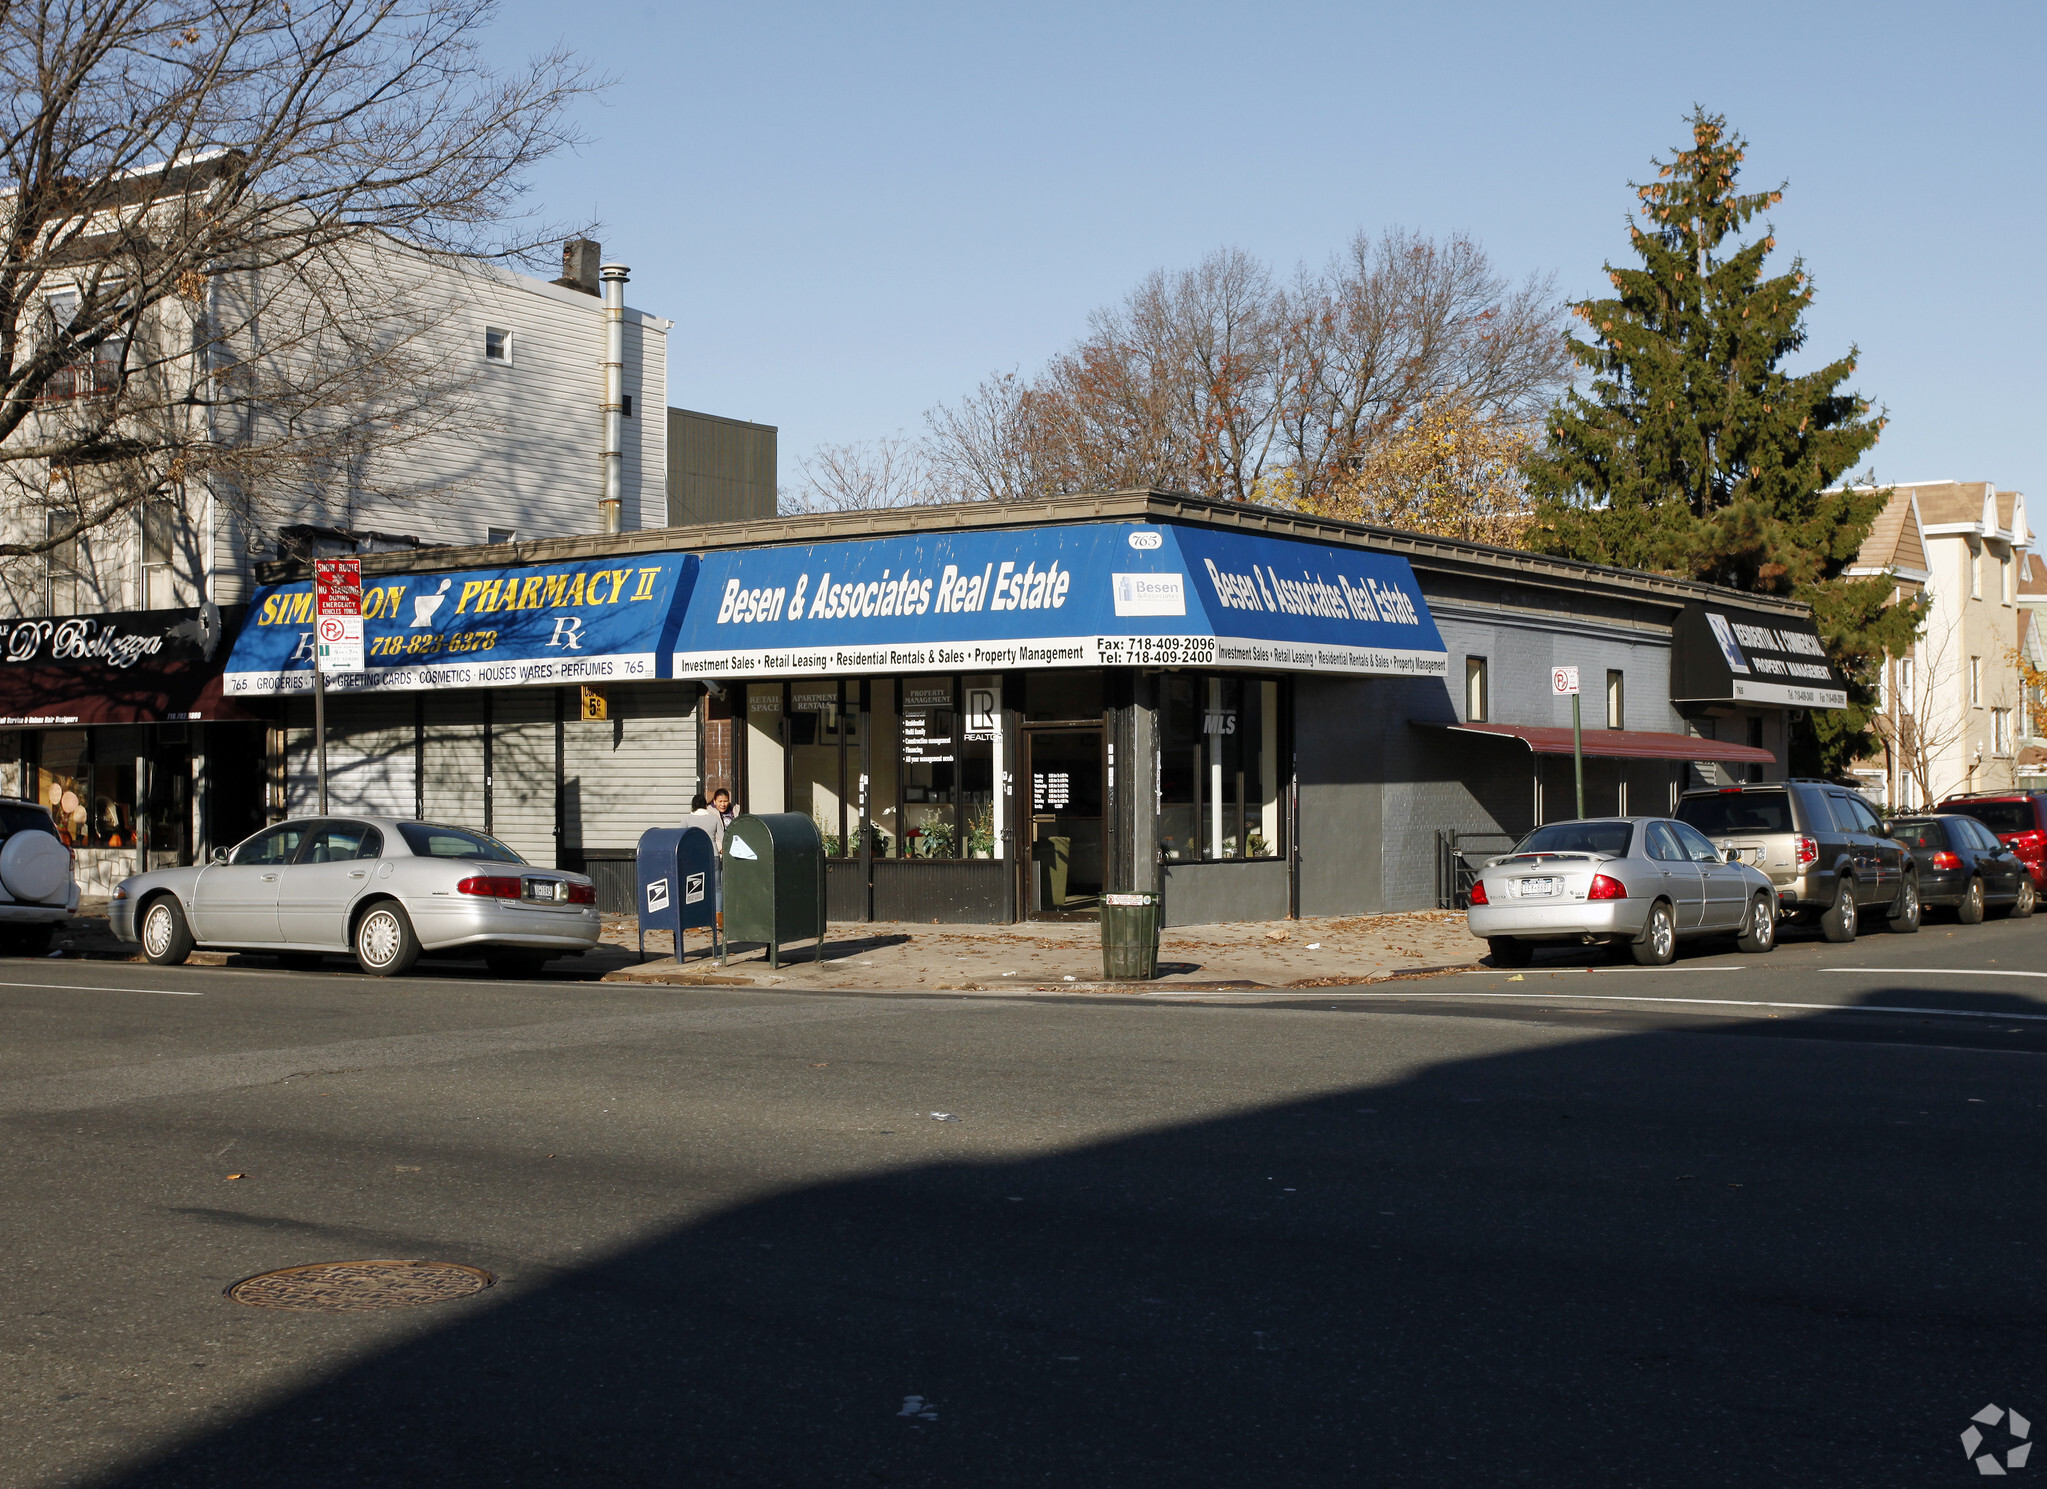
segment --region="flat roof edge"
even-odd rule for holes
[[[913,535],[938,530],[1024,528],[1087,520],[1172,521],[1365,548],[1400,556],[1423,566],[1648,599],[1678,606],[1697,600],[1802,616],[1810,609],[1799,602],[1699,582],[1434,535],[1339,521],[1256,504],[1230,502],[1153,489],[1133,489],[1017,502],[977,502],[789,515],[733,522],[483,545],[451,546],[360,556],[365,576],[567,561],[658,552],[709,551]],[[288,582],[309,572],[302,564],[274,562],[256,566],[263,583]]]

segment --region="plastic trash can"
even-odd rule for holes
[[[1162,896],[1152,892],[1103,894],[1100,919],[1105,979],[1111,980],[1149,980],[1156,979],[1162,915]]]

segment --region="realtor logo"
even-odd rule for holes
[[[1119,616],[1182,616],[1186,615],[1184,576],[1178,573],[1116,573],[1112,575],[1115,613]]]
[[[1750,669],[1727,619],[1719,613],[1707,612],[1705,617],[1731,670],[1743,674],[1748,674]]]
[[[706,893],[706,875],[700,872],[687,875],[685,881],[685,904],[697,904],[704,900]]]
[[[670,885],[668,879],[664,878],[648,884],[646,892],[647,906],[649,913],[662,911],[669,907],[670,899]]]

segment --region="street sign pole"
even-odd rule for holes
[[[315,614],[314,699],[318,812],[323,816],[329,811],[327,740],[325,725],[325,680],[331,652],[333,665],[347,671],[364,669],[360,561],[353,558],[314,560]]]
[[[1576,814],[1581,820],[1585,814],[1579,668],[1575,666],[1557,666],[1552,669],[1552,693],[1559,696],[1569,695],[1571,702],[1574,766],[1576,790]]]
[[[1576,798],[1576,816],[1581,819],[1585,816],[1584,774],[1583,765],[1580,694],[1575,691],[1571,694]]]

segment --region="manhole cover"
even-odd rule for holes
[[[250,1306],[300,1311],[362,1311],[432,1304],[471,1295],[492,1286],[496,1279],[487,1271],[462,1264],[414,1260],[371,1260],[309,1264],[258,1274],[232,1284],[225,1291],[228,1297]]]

